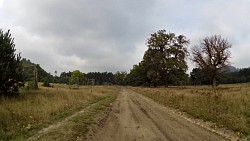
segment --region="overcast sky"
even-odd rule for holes
[[[231,50],[232,56],[231,61],[233,66],[239,67],[250,67],[250,0],[38,0],[0,0],[0,29],[6,31],[10,29],[15,41],[17,52],[21,52],[21,56],[41,65],[45,70],[53,74],[56,69],[60,73],[63,71],[72,71],[78,69],[85,73],[91,71],[128,71],[136,64],[140,62],[147,47],[145,43],[150,34],[158,30],[162,29],[179,34],[185,35],[191,42],[189,48],[198,44],[201,39],[207,36],[218,34],[227,39],[233,45]],[[189,72],[194,65],[189,61]]]

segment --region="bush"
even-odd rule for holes
[[[36,87],[34,82],[32,81],[30,81],[26,83],[25,89],[29,90],[33,90],[38,88]]]
[[[50,83],[48,78],[47,77],[44,79],[43,86],[46,87],[51,87]]]

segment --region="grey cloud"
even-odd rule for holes
[[[72,1],[66,0],[44,0],[40,1],[26,0],[5,0],[0,10],[0,16],[6,17],[0,23],[4,28],[12,30],[15,36],[18,50],[22,52],[23,56],[35,61],[43,66],[52,73],[54,70],[63,71],[68,71],[74,69],[79,69],[83,71],[110,71],[125,70],[127,71],[142,58],[143,53],[147,48],[145,44],[146,40],[152,32],[163,28],[169,31],[186,35],[191,41],[191,46],[198,44],[200,40],[206,36],[214,34],[220,34],[228,39],[233,45],[232,53],[234,57],[232,60],[236,66],[247,66],[248,56],[241,55],[248,45],[250,34],[249,20],[250,4],[249,0],[245,0],[233,1],[235,0],[204,1],[190,0],[192,1],[180,0],[173,1],[153,0],[139,0],[135,1],[117,0],[76,0]]]

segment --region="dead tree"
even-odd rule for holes
[[[229,59],[231,56],[231,54],[229,50],[231,48],[231,44],[229,44],[227,40],[222,38],[220,35],[213,35],[215,36],[207,37],[202,40],[199,46],[194,46],[192,49],[192,56],[191,60],[195,63],[196,63],[197,67],[203,70],[211,79],[212,83],[212,87],[215,88],[216,86],[216,80],[220,74],[224,73],[227,69],[230,64]]]

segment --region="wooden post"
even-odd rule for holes
[[[22,67],[31,68],[33,67],[35,69],[33,70],[34,76],[33,80],[34,82],[34,88],[37,89],[38,89],[38,77],[37,66],[35,65],[29,65],[25,66]]]
[[[37,68],[35,64],[34,69],[34,85],[35,89],[38,89],[38,79]]]

